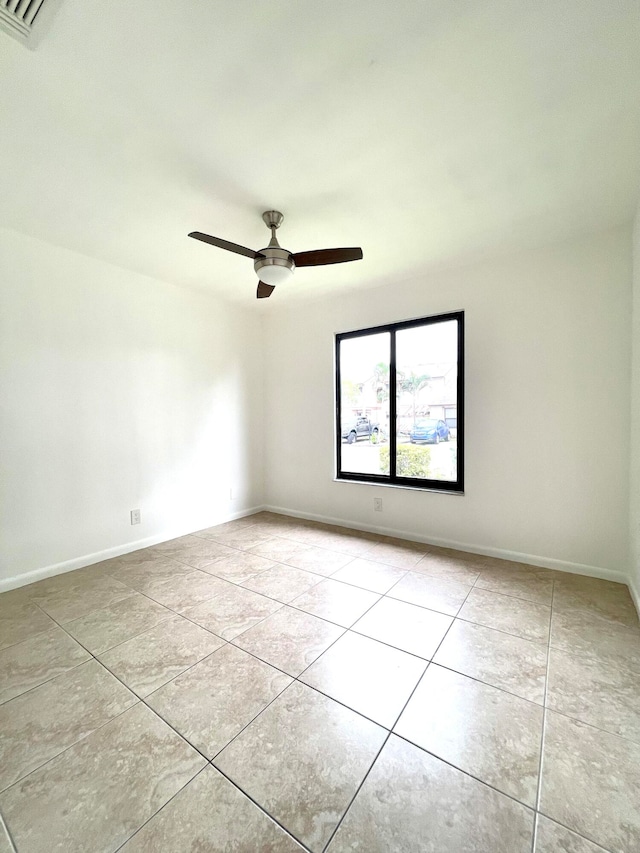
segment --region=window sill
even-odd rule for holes
[[[405,490],[429,494],[443,494],[457,496],[464,496],[465,492],[461,491],[446,489],[428,488],[416,486],[411,486],[403,484],[377,482],[373,482],[366,480],[360,480],[339,478],[334,476],[332,482],[344,484],[367,485],[367,486]]]

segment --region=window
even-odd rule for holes
[[[464,312],[446,314],[336,335],[336,405],[337,479],[463,492],[464,424]]]

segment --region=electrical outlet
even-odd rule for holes
[[[382,512],[383,510],[382,498],[374,498],[374,511],[377,511]]]
[[[136,525],[141,523],[141,513],[140,509],[135,509],[130,512],[131,525]]]

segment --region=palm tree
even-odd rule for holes
[[[412,398],[412,413],[414,424],[416,420],[416,405],[419,392],[428,385],[431,379],[430,375],[426,374],[416,375],[412,370],[408,377],[398,370],[398,387],[400,391],[410,393]]]
[[[389,397],[389,364],[381,362],[374,366],[374,379],[376,387],[376,394],[378,402],[382,403],[387,401]]]

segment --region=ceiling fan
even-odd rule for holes
[[[362,259],[363,253],[361,248],[345,248],[325,249],[294,253],[280,247],[275,233],[285,219],[282,213],[273,210],[262,213],[262,218],[271,232],[271,240],[266,248],[256,251],[234,243],[196,231],[189,233],[190,237],[223,249],[252,258],[254,262],[254,269],[259,279],[257,294],[257,299],[269,297],[277,284],[282,284],[290,279],[296,267],[314,266],[340,263]]]

